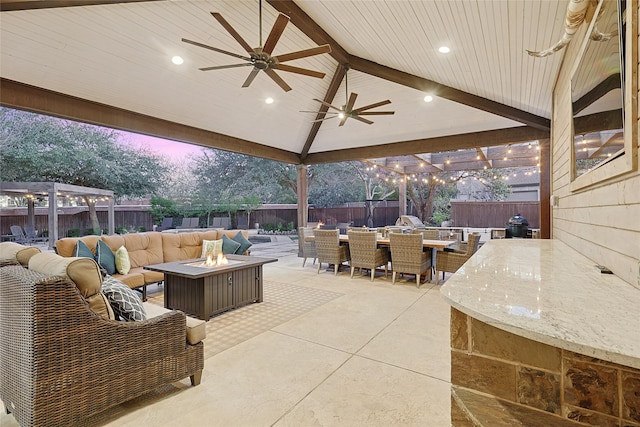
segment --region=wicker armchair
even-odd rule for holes
[[[303,261],[302,267],[304,267],[306,263],[307,258],[313,258],[314,265],[317,257],[317,251],[312,228],[304,227],[299,227],[298,232],[299,239],[301,246]]]
[[[334,274],[337,275],[339,267],[343,262],[350,260],[349,250],[347,246],[340,245],[339,238],[339,232],[337,229],[333,230],[326,230],[314,229],[313,231],[315,238],[318,262],[318,274],[320,270],[322,263],[326,263],[330,265],[334,265]]]
[[[203,342],[193,345],[186,344],[185,314],[176,310],[142,322],[122,322],[104,319],[90,309],[75,284],[65,277],[57,276],[50,277],[19,266],[0,267],[0,381],[0,397],[8,413],[12,413],[21,426],[56,426],[83,425],[93,415],[162,386],[190,376],[193,386],[199,383],[203,367]]]
[[[416,275],[416,285],[420,288],[420,280],[423,273],[428,272],[429,281],[431,278],[431,255],[430,251],[426,252],[423,251],[423,236],[420,234],[410,234],[390,233],[391,260],[393,273],[392,274],[392,284],[395,284],[396,273],[407,273]]]
[[[389,255],[388,248],[384,247],[378,248],[376,242],[377,233],[373,231],[369,232],[357,231],[348,230],[349,242],[349,249],[351,258],[350,262],[351,268],[351,278],[353,278],[355,269],[359,267],[361,274],[363,268],[371,269],[371,280],[374,280],[376,267],[384,266],[386,278],[388,274]]]
[[[438,273],[442,272],[444,277],[445,272],[456,272],[477,250],[479,245],[480,237],[480,233],[471,233],[468,238],[468,243],[459,243],[459,249],[455,250],[452,252],[446,251],[438,252],[436,258],[436,276],[435,283],[438,284]]]

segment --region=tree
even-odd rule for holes
[[[247,227],[251,226],[250,216],[251,212],[259,208],[262,204],[259,196],[254,194],[247,196],[243,197],[242,202],[243,207],[247,213]]]
[[[56,182],[112,190],[117,198],[125,196],[134,197],[152,194],[164,183],[166,171],[165,162],[161,157],[148,153],[141,149],[133,149],[119,142],[120,135],[116,131],[95,126],[6,108],[0,108],[0,120],[2,136],[0,143],[0,180],[5,181],[39,181]],[[85,196],[85,202],[89,208],[90,219],[94,232],[99,234],[101,230],[95,208],[96,200]]]

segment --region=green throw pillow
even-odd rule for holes
[[[240,247],[238,249],[236,253],[241,255],[245,253],[252,245],[252,244],[249,240],[245,238],[241,231],[240,231],[231,239],[234,241],[238,243],[240,243]]]
[[[222,252],[225,254],[236,254],[238,250],[241,246],[241,244],[233,240],[227,236],[223,234],[222,241],[223,241],[222,246]]]
[[[116,273],[115,256],[109,246],[101,240],[98,240],[96,247],[96,260],[100,266],[102,266],[107,272],[107,274],[112,275]]]
[[[77,257],[86,257],[88,258],[95,259],[94,255],[90,249],[83,241],[79,240],[78,240],[75,246],[74,252],[74,256]]]

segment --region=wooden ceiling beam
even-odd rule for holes
[[[28,1],[18,0],[2,0],[0,3],[0,11],[15,11],[39,9],[57,8],[68,7],[83,6],[104,5],[106,4],[111,5],[121,3],[152,2],[163,1],[168,1],[166,0],[93,0],[32,0]]]
[[[622,109],[616,109],[618,110],[613,110],[601,112],[574,118],[574,134],[578,135],[605,130],[621,129],[623,128],[622,117]]]
[[[438,167],[434,164],[432,163],[431,158],[428,160],[417,154],[413,154],[412,156],[429,166],[436,169],[436,170],[441,171],[442,169]],[[426,155],[430,157],[430,154],[424,154]]]
[[[550,120],[527,112],[441,84],[428,79],[417,76],[388,67],[359,57],[351,56],[350,62],[351,68],[389,81],[409,87],[446,99],[519,122],[537,129],[549,131],[550,127]]]
[[[344,66],[340,64],[338,64],[332,80],[323,100],[325,102],[331,104],[346,74],[346,70]],[[312,145],[323,122],[324,121],[317,121],[312,124],[311,130],[308,135],[303,148],[300,154],[300,158],[304,161]],[[328,108],[326,105],[321,104],[320,107],[319,112],[316,116],[316,120],[324,118]]]
[[[479,145],[495,146],[519,143],[549,138],[549,132],[526,126],[469,133],[463,134],[412,140],[371,146],[339,150],[334,150],[309,154],[304,160],[305,164],[327,163],[383,157],[391,155],[409,155],[418,153],[435,153],[455,149],[474,148]]]
[[[116,129],[214,148],[294,164],[301,163],[300,157],[295,153],[271,147],[253,142],[161,119],[48,90],[7,79],[0,78],[0,105],[7,107],[39,113]]]
[[[476,151],[481,160],[485,163],[486,168],[491,168],[492,166],[491,162],[488,160],[487,155],[487,147],[483,148],[477,147]]]
[[[273,7],[277,11],[286,15],[290,18],[290,22],[294,25],[318,45],[327,44],[331,45],[331,50],[330,54],[338,63],[343,65],[349,63],[351,55],[343,48],[323,29],[296,4],[290,0],[267,0],[267,3]]]
[[[620,73],[617,73],[608,77],[579,99],[572,103],[573,114],[576,115],[612,90],[621,88],[621,77]]]

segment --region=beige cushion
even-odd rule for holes
[[[116,269],[119,274],[128,274],[130,270],[131,266],[129,257],[127,249],[123,245],[115,251],[115,261]]]
[[[114,235],[102,236],[102,240],[115,252],[122,246],[126,248],[129,255],[130,265],[131,268],[142,267],[154,264],[163,263],[163,244],[160,232],[146,232],[144,233],[131,233],[123,235]]]
[[[171,262],[192,259],[200,258],[202,251],[202,240],[214,240],[218,239],[218,232],[215,230],[209,230],[205,232],[175,233],[161,233],[162,237],[162,242],[164,262]]]
[[[41,253],[40,249],[34,247],[26,246],[13,242],[0,242],[0,261],[17,260],[22,266],[27,266],[31,257],[37,253]]]
[[[35,254],[29,261],[29,269],[51,276],[68,276],[76,285],[80,291],[83,297],[87,298],[95,294],[100,293],[102,284],[102,277],[97,263],[92,259],[80,257],[63,257],[51,252]]]
[[[186,339],[188,343],[194,345],[206,338],[206,322],[202,320],[186,316]],[[148,319],[159,316],[172,311],[159,305],[146,302],[143,304]]]
[[[105,295],[100,292],[85,299],[89,305],[90,309],[102,317],[106,319],[115,320],[115,316],[111,306],[108,300]]]
[[[92,235],[76,238],[63,238],[56,241],[56,253],[64,257],[73,257],[75,253],[75,249],[77,241],[81,240],[88,246],[95,255],[95,251],[97,243],[101,238],[100,236]]]

